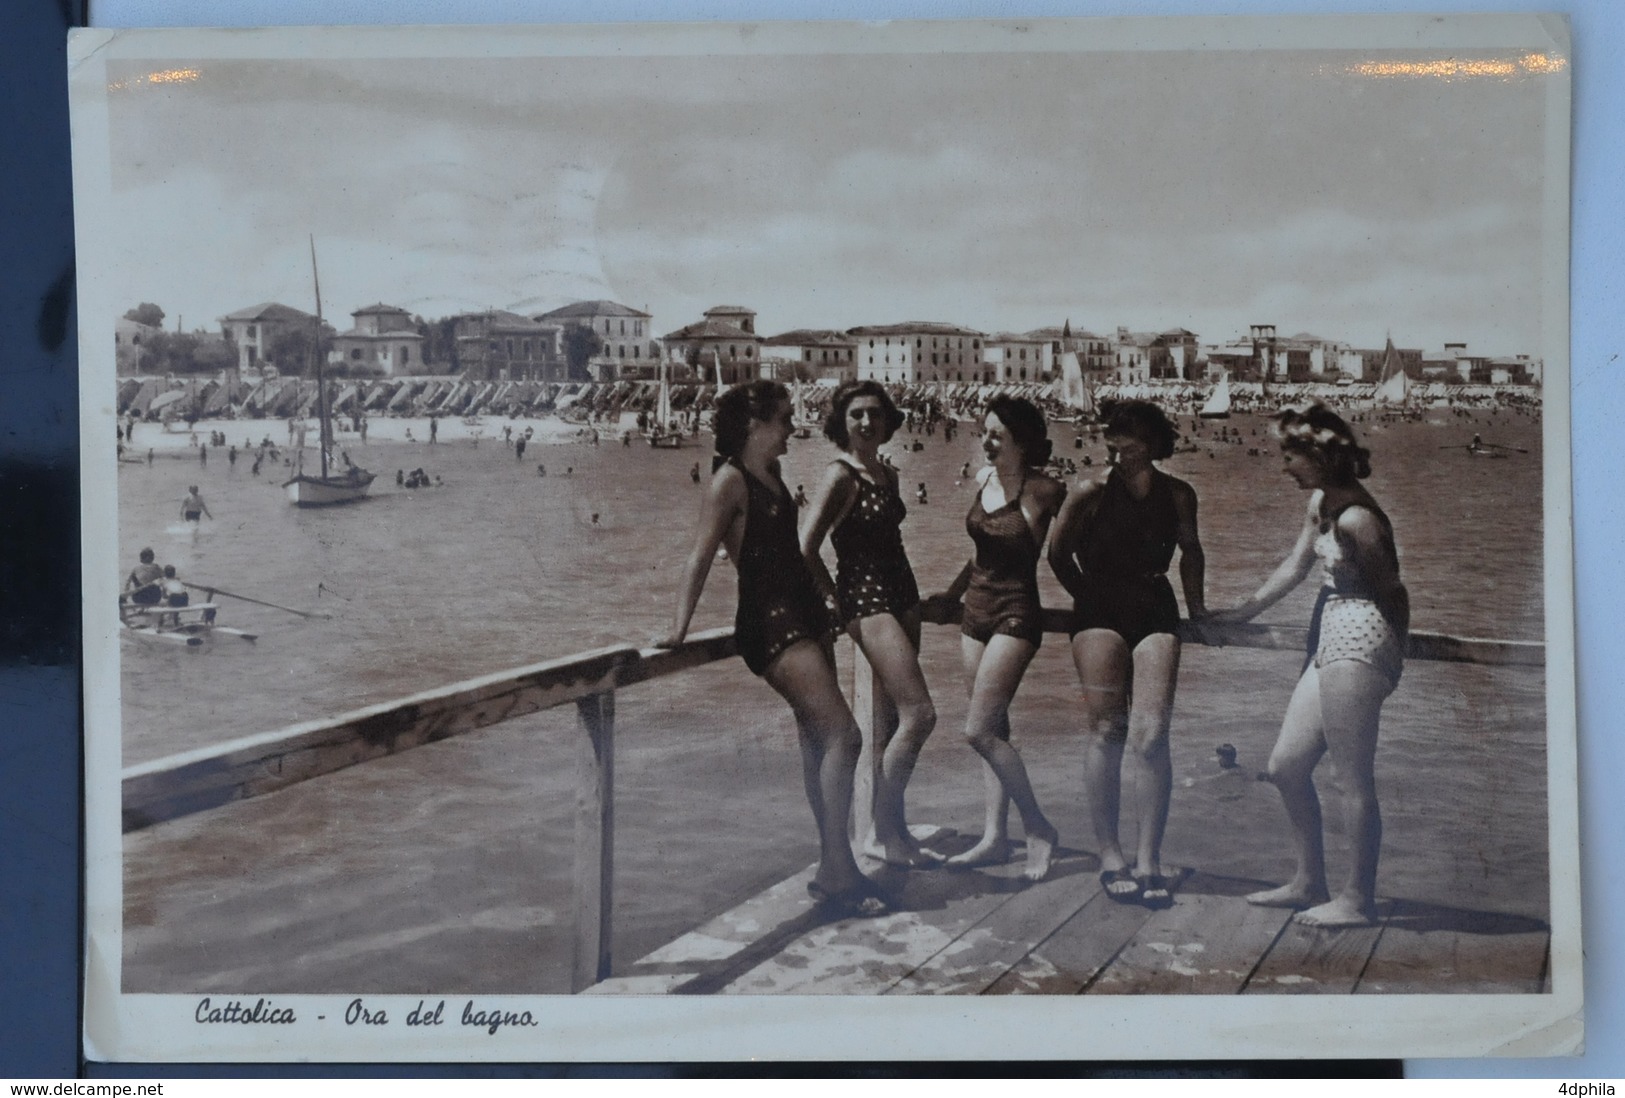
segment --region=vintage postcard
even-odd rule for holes
[[[88,852],[86,1054],[123,1061],[1216,1058],[1566,1054],[1582,1045],[1567,362],[1570,46],[1560,16],[1401,17],[77,32],[70,48],[81,323]]]

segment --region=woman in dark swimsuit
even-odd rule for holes
[[[819,586],[837,603],[842,621],[874,671],[880,689],[876,690],[874,832],[866,841],[866,852],[889,864],[913,869],[936,864],[942,859],[921,848],[908,829],[903,794],[925,741],[935,726],[936,712],[918,662],[921,624],[918,587],[902,543],[900,526],[908,510],[900,497],[898,473],[883,461],[878,450],[903,422],[903,416],[878,382],[867,380],[845,384],[836,391],[823,432],[845,453],[830,464],[816,491],[802,530],[802,551]],[[827,535],[836,549],[837,575],[833,584],[819,551]]]
[[[758,381],[733,388],[717,402],[714,425],[717,456],[694,544],[685,564],[672,631],[656,644],[674,648],[682,643],[718,547],[725,544],[738,572],[739,590],[734,632],[738,649],[751,671],[765,679],[791,706],[798,725],[805,787],[820,836],[820,862],[808,891],[824,905],[843,915],[877,916],[890,908],[858,867],[846,835],[860,738],[858,729],[838,684],[827,639],[835,626],[801,553],[796,528],[797,510],[778,473],[778,462],[793,428],[789,393],[776,382]]]
[[[1297,920],[1323,928],[1368,925],[1376,919],[1375,887],[1382,828],[1373,770],[1381,707],[1401,676],[1410,613],[1391,522],[1360,482],[1370,474],[1369,454],[1343,419],[1319,403],[1302,412],[1287,410],[1276,416],[1285,472],[1312,495],[1293,550],[1253,596],[1238,607],[1213,615],[1213,620],[1246,621],[1278,601],[1307,577],[1318,559],[1324,582],[1311,622],[1308,655],[1268,764],[1267,777],[1279,790],[1293,833],[1297,866],[1293,877],[1283,886],[1248,895],[1254,905],[1298,908]],[[1326,754],[1331,754],[1343,792],[1344,832],[1350,837],[1352,861],[1344,887],[1333,897],[1327,888],[1320,801],[1311,775]]]
[[[963,595],[962,652],[970,696],[965,735],[986,764],[984,833],[974,848],[947,861],[952,867],[991,864],[1008,861],[1007,814],[1013,799],[1023,820],[1027,844],[1025,878],[1039,881],[1049,874],[1057,834],[1040,809],[1021,758],[1010,743],[1009,704],[1043,636],[1036,570],[1047,531],[1065,496],[1065,486],[1042,472],[1051,450],[1042,413],[1029,401],[1001,396],[988,403],[982,445],[989,465],[979,477],[977,495],[966,524],[977,550],[945,596],[953,602]]]
[[[1188,484],[1158,470],[1153,463],[1172,454],[1177,432],[1162,410],[1147,401],[1127,401],[1112,411],[1103,435],[1118,459],[1105,478],[1090,482],[1068,499],[1058,518],[1049,557],[1054,574],[1075,599],[1071,649],[1082,687],[1088,743],[1083,774],[1101,863],[1101,884],[1109,899],[1160,908],[1172,903],[1171,886],[1160,865],[1160,846],[1168,816],[1172,782],[1169,730],[1180,655],[1178,604],[1166,574],[1178,547],[1180,577],[1190,618],[1204,617],[1204,557],[1197,530],[1197,498]],[[1137,790],[1137,851],[1132,867],[1119,841],[1119,818],[1125,762],[1131,788]]]

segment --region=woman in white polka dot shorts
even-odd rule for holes
[[[1287,884],[1248,896],[1257,905],[1299,908],[1298,921],[1328,927],[1367,925],[1376,919],[1375,883],[1382,828],[1373,775],[1381,706],[1400,679],[1409,620],[1409,599],[1401,578],[1391,522],[1360,482],[1370,474],[1369,451],[1360,446],[1347,423],[1319,403],[1303,412],[1287,410],[1276,418],[1285,472],[1311,494],[1303,526],[1293,550],[1251,599],[1211,620],[1245,621],[1272,605],[1306,578],[1318,559],[1324,579],[1309,633],[1309,656],[1292,697],[1268,765],[1267,778],[1278,788],[1293,832],[1297,869]],[[1320,801],[1312,777],[1316,764],[1330,752],[1343,788],[1344,817],[1353,846],[1353,863],[1343,888],[1332,896],[1327,887]]]

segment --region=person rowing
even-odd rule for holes
[[[143,548],[139,554],[139,563],[129,574],[125,583],[125,593],[129,603],[138,606],[156,606],[163,600],[164,593],[162,583],[164,577],[163,568],[155,563],[155,552],[150,548]]]

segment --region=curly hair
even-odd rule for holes
[[[985,415],[997,416],[1023,455],[1024,463],[1031,468],[1043,468],[1049,461],[1054,444],[1047,436],[1047,423],[1041,411],[1030,401],[1024,398],[998,395],[986,404]]]
[[[1160,460],[1172,456],[1179,433],[1175,425],[1157,404],[1143,400],[1126,400],[1117,404],[1110,410],[1103,432],[1106,436],[1123,435],[1139,440],[1149,448],[1151,460]]]
[[[1275,432],[1284,451],[1293,451],[1306,455],[1324,470],[1327,482],[1344,484],[1368,477],[1371,471],[1369,450],[1361,446],[1349,425],[1339,416],[1322,403],[1316,402],[1304,410],[1284,409],[1275,416]]]
[[[789,392],[782,384],[768,380],[758,380],[733,387],[717,399],[713,417],[715,468],[741,453],[749,434],[751,421],[769,421],[781,404],[789,401]]]
[[[832,400],[832,406],[823,426],[823,434],[843,451],[850,447],[850,439],[846,421],[847,412],[851,403],[859,397],[874,397],[880,401],[885,424],[885,435],[881,442],[889,441],[905,421],[905,417],[882,386],[874,380],[861,380],[845,383],[837,388]]]

